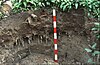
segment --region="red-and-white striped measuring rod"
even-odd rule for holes
[[[54,8],[53,10],[53,21],[54,33],[54,61],[57,62],[58,62],[58,55],[57,42],[57,30],[56,25],[57,27],[56,22],[57,22],[56,19],[56,12]]]

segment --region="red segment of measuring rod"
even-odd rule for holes
[[[54,44],[57,44],[57,39],[54,39]]]
[[[58,60],[53,60],[56,62],[58,62]]]
[[[56,16],[53,16],[53,21],[57,22],[56,21]]]
[[[57,54],[58,54],[58,50],[54,50],[54,53]]]
[[[54,33],[57,33],[57,31],[55,27],[54,29]]]

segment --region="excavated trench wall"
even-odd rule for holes
[[[29,23],[25,20],[31,15],[28,13],[24,13],[24,12],[14,15],[12,15],[0,21],[0,48],[2,49],[6,49],[11,50],[6,52],[8,52],[8,56],[4,56],[4,59],[2,59],[6,62],[1,61],[1,63],[18,63],[20,61],[21,63],[22,59],[23,59],[27,57],[31,54],[37,53],[42,54],[44,54],[51,57],[53,60],[53,33],[52,16],[52,9],[42,9],[38,11],[34,11],[34,15],[35,13],[37,16],[37,18],[32,18],[31,21],[32,19],[31,23]],[[85,52],[84,48],[88,48],[88,43],[86,34],[85,30],[85,26],[84,11],[83,9],[79,9],[77,10],[73,10],[69,12],[65,13],[67,12],[62,13],[62,12],[57,10],[57,23],[58,41],[58,46],[59,54],[58,52],[59,58],[59,63],[62,64],[80,63],[87,63],[87,60],[91,57]],[[11,54],[12,56],[9,55]]]

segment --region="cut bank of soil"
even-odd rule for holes
[[[0,57],[1,58],[0,62],[1,64],[10,65],[12,64],[13,65],[17,64],[22,65],[22,64],[25,65],[30,64],[28,65],[41,64],[55,64],[53,61],[54,56],[53,49],[53,33],[52,16],[52,9],[41,9],[37,11],[33,11],[35,12],[33,13],[37,15],[37,19],[36,17],[35,20],[33,20],[31,24],[27,23],[26,19],[31,15],[28,13],[22,13],[14,15],[11,16],[7,18],[0,21]],[[84,11],[83,9],[79,9],[77,10],[73,10],[69,12],[62,12],[58,10],[57,11],[57,23],[58,41],[58,51],[59,49],[58,56],[59,56],[58,63],[62,65],[63,64],[83,64],[87,63],[88,59],[93,57],[84,50],[85,48],[89,48],[88,44],[89,44],[87,36],[87,31],[86,33],[85,24]]]

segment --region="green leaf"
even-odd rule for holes
[[[46,2],[47,5],[50,5],[50,2]]]
[[[97,38],[100,39],[100,35],[98,35]]]
[[[57,2],[60,2],[60,0],[57,0]]]
[[[92,8],[92,5],[89,5],[89,8]]]
[[[75,7],[77,10],[78,6],[78,3],[75,3]]]
[[[74,1],[72,0],[71,0],[69,1]]]
[[[20,4],[22,0],[19,0],[19,2]]]
[[[68,0],[64,0],[65,3],[66,1],[66,3],[70,1]]]
[[[29,3],[34,4],[32,3],[36,3],[33,1],[29,1]]]
[[[31,0],[26,0],[26,2],[29,2]]]
[[[38,0],[30,0],[37,3],[40,1]]]
[[[26,1],[25,3],[24,1],[23,3],[26,8],[27,4]]]
[[[91,47],[92,49],[96,49],[97,43],[94,43]]]
[[[31,1],[28,1],[36,7],[37,6],[35,2]]]
[[[13,7],[14,8],[19,8],[21,4],[22,3],[15,3]]]
[[[93,62],[93,59],[89,58],[91,59],[88,59],[88,63],[92,63],[92,64],[96,62]]]
[[[45,8],[45,4],[43,3],[42,4]]]
[[[43,3],[39,2],[39,6],[42,6],[42,4]]]
[[[100,51],[94,51],[94,53],[92,55],[94,56],[99,54],[100,56]]]
[[[57,1],[55,0],[51,0],[51,2],[55,3]]]
[[[90,30],[94,31],[98,29],[99,28],[93,28]]]
[[[71,5],[68,6],[69,10],[73,7]]]
[[[100,23],[94,23],[95,25],[100,26]]]
[[[92,52],[92,50],[87,48],[84,49],[88,52]]]
[[[78,3],[81,5],[82,5],[85,3],[83,2]]]
[[[88,63],[92,62],[94,61],[90,58],[89,60],[88,58]]]
[[[67,6],[67,4],[63,6],[63,10],[64,12]]]
[[[64,4],[66,3],[64,2],[62,2],[60,6],[61,10],[62,9]]]

